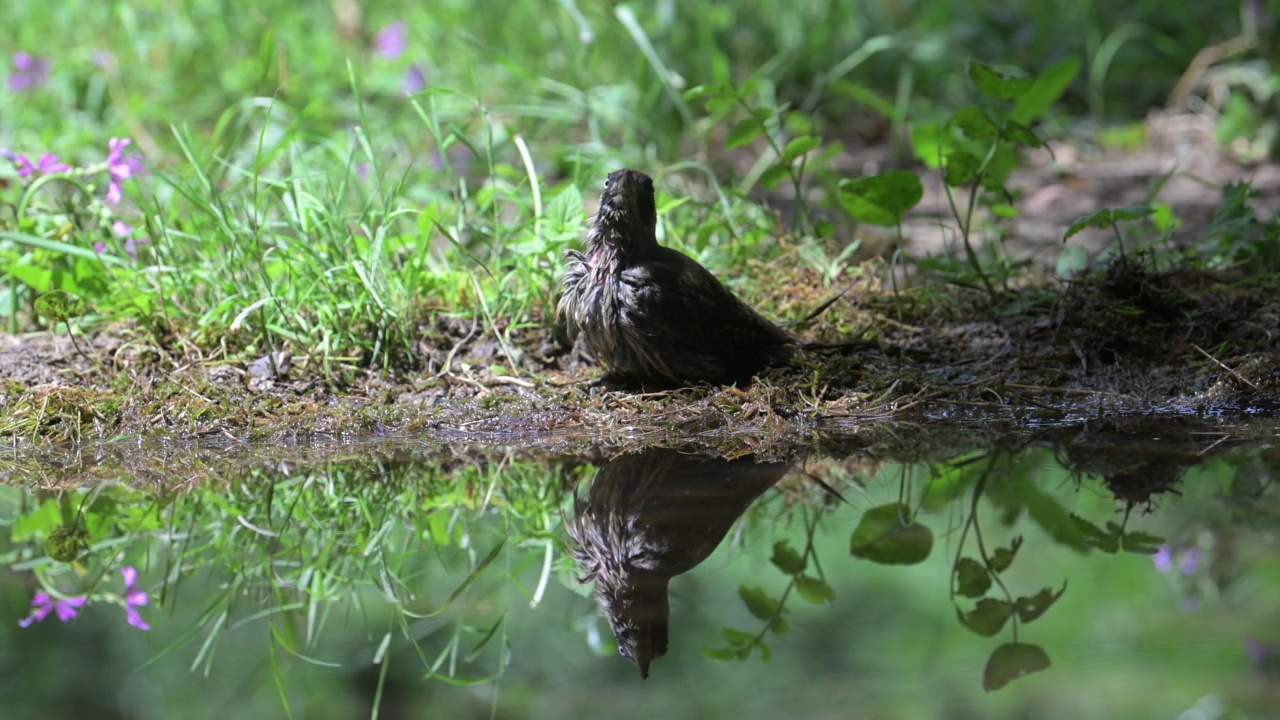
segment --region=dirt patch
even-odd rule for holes
[[[747,387],[699,386],[651,392],[615,390],[598,384],[599,373],[580,353],[557,343],[551,329],[513,331],[449,321],[424,328],[416,371],[393,373],[329,364],[293,347],[287,362],[209,360],[190,347],[160,345],[138,328],[106,327],[80,339],[81,355],[65,337],[0,338],[0,425],[23,446],[132,436],[165,439],[276,440],[380,434],[483,437],[502,442],[548,433],[608,443],[697,439],[732,453],[735,446],[755,451],[818,434],[858,433],[877,420],[980,417],[995,422],[1052,422],[1126,413],[1275,414],[1280,408],[1280,360],[1274,348],[1280,333],[1280,277],[1237,278],[1192,271],[1152,273],[1133,261],[1069,284],[1033,279],[993,300],[981,291],[937,285],[894,292],[878,286],[870,273],[814,325],[796,330],[807,339],[862,338],[857,349],[806,352],[789,366],[768,370]],[[809,271],[796,268],[774,285],[779,297],[794,298],[821,284]]]

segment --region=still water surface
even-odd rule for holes
[[[574,453],[407,438],[270,447],[109,444],[6,459],[0,489],[0,716],[7,718],[356,718],[768,717],[893,718],[1280,718],[1280,435],[1275,424],[1133,419],[997,433],[981,427],[913,427],[867,436],[827,437],[797,451],[715,457],[686,448],[596,448]]]

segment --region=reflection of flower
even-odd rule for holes
[[[1158,550],[1153,557],[1153,562],[1158,572],[1163,573],[1169,573],[1173,566],[1172,551],[1169,545],[1162,545]]]
[[[125,567],[121,569],[125,584],[125,607],[129,624],[141,630],[150,630],[150,625],[143,621],[135,608],[147,605],[149,601],[149,594],[145,591],[134,588],[137,578],[137,570],[132,567]]]
[[[25,628],[36,622],[42,622],[52,610],[61,622],[65,623],[76,617],[77,609],[85,605],[88,599],[84,596],[64,599],[57,599],[42,591],[36,593],[31,602],[32,610],[30,614],[18,623],[21,627]]]
[[[50,60],[46,57],[36,58],[25,52],[20,52],[13,53],[12,60],[14,71],[9,78],[9,89],[15,92],[25,92],[40,88],[48,81]]]
[[[1190,548],[1180,557],[1178,565],[1179,571],[1184,575],[1191,575],[1195,573],[1200,561],[1200,550],[1197,548]]]
[[[380,30],[376,39],[376,51],[379,56],[387,60],[395,60],[403,54],[407,43],[407,25],[400,20]]]
[[[1195,574],[1199,566],[1201,558],[1201,551],[1195,547],[1191,547],[1177,554],[1176,559],[1177,570],[1183,575],[1188,576]],[[1162,545],[1152,557],[1153,563],[1157,571],[1163,574],[1169,574],[1175,566],[1175,555],[1172,548],[1168,545]]]

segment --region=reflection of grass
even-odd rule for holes
[[[278,462],[237,474],[223,466],[224,482],[176,484],[169,493],[111,484],[88,496],[73,489],[34,497],[14,487],[0,491],[1,559],[19,578],[33,570],[68,591],[115,572],[116,564],[137,564],[154,599],[146,614],[158,642],[135,659],[145,677],[163,677],[203,695],[218,685],[190,677],[257,674],[266,701],[304,712],[313,697],[339,698],[359,687],[373,705],[437,697],[449,707],[465,707],[469,691],[445,692],[443,687],[489,685],[481,704],[518,708],[574,686],[630,693],[632,673],[618,658],[593,659],[570,628],[595,610],[574,592],[577,571],[566,562],[560,512],[570,512],[567,491],[590,470],[492,450],[485,454],[422,455],[417,463],[388,456],[373,464]],[[1109,707],[1168,708],[1195,698],[1172,690],[1166,697],[1130,697],[1108,679],[1113,673],[1201,672],[1186,693],[1225,688],[1244,663],[1226,645],[1260,616],[1255,591],[1230,579],[1249,576],[1248,565],[1222,565],[1182,584],[1198,595],[1221,646],[1203,659],[1135,650],[1093,667],[1098,653],[1136,633],[1177,650],[1186,636],[1179,599],[1146,557],[1077,548],[1079,537],[1045,524],[1075,515],[1100,528],[1126,507],[1091,479],[1080,487],[1050,449],[1034,449],[1009,462],[959,462],[928,468],[814,457],[806,469],[830,480],[853,505],[830,505],[827,492],[800,478],[763,497],[737,532],[699,569],[673,582],[672,650],[648,682],[668,683],[685,676],[779,688],[802,678],[841,690],[789,700],[812,710],[858,699],[889,711],[922,682],[944,684],[937,701],[993,710],[1046,692],[1073,708],[1079,682],[1098,683]],[[1014,595],[1069,581],[1070,591],[1018,636],[1045,649],[1054,665],[991,696],[982,695],[980,671],[996,643],[969,634],[957,622],[949,596],[956,544],[969,517],[972,489],[984,477],[1001,491],[997,502],[980,493],[975,508],[988,549],[1024,538],[1016,559],[999,574]],[[1258,522],[1273,492],[1227,480],[1257,470],[1258,457],[1244,452],[1216,460],[1214,477],[1196,477],[1183,502],[1168,493],[1157,498],[1158,515],[1130,517],[1128,530],[1156,532],[1175,542],[1209,532],[1228,547],[1253,549],[1257,539],[1230,522],[1238,503]],[[849,540],[867,509],[908,500],[938,540],[925,562],[908,567],[881,566],[849,556]],[[790,633],[769,639],[774,659],[725,666],[705,663],[699,648],[721,645],[720,628],[761,626],[735,594],[741,585],[783,601]],[[46,534],[72,521],[87,530],[91,550],[73,566],[43,557]],[[818,567],[827,586],[810,606],[785,590]],[[1228,620],[1213,608],[1229,598],[1249,610]],[[896,690],[871,694],[861,677],[884,683],[888,672]],[[927,644],[938,676],[920,669],[918,655]],[[88,629],[100,620],[91,611],[76,621]],[[59,629],[71,643],[80,624]],[[657,708],[660,693],[636,702]],[[31,591],[25,587],[16,606],[24,608]],[[822,504],[820,523],[807,513]]]

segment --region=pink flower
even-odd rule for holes
[[[405,94],[411,96],[423,91],[426,86],[426,76],[424,66],[420,63],[415,63],[407,69],[405,77],[402,85],[402,89]]]
[[[398,58],[404,53],[407,43],[407,25],[401,21],[397,21],[379,31],[375,42],[377,54],[385,60],[394,60]]]
[[[61,622],[66,623],[77,616],[77,609],[85,605],[88,599],[84,596],[64,599],[56,599],[42,591],[36,593],[32,600],[32,611],[27,617],[19,621],[19,626],[25,628],[37,622],[42,622],[52,610]]]
[[[126,237],[132,233],[133,228],[120,220],[116,220],[112,226],[112,232],[118,237]]]
[[[127,566],[121,569],[125,585],[125,606],[128,623],[132,626],[145,631],[152,627],[144,621],[135,608],[144,606],[149,603],[149,594],[145,591],[134,588],[137,578],[137,572],[135,568]]]
[[[15,92],[25,92],[37,89],[45,85],[49,76],[49,58],[45,57],[36,58],[28,53],[19,51],[13,54],[12,59],[14,71],[9,78],[9,89]]]
[[[131,145],[132,141],[127,138],[111,138],[109,142],[109,152],[107,160],[108,172],[111,178],[106,198],[106,202],[113,204],[120,202],[122,195],[121,181],[129,179],[143,169],[142,163],[135,158],[124,154],[125,149]]]
[[[64,173],[70,170],[70,167],[58,161],[58,155],[43,154],[37,163],[33,163],[24,155],[11,155],[6,153],[17,167],[18,176],[25,177],[37,174],[51,174]]]

